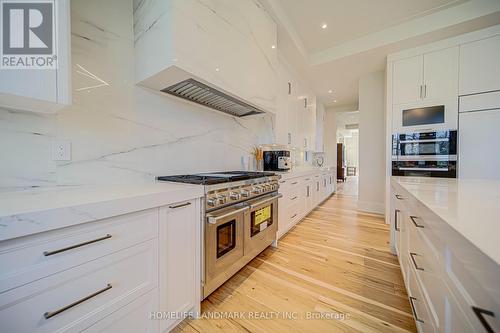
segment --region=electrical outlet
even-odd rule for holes
[[[70,161],[71,159],[71,142],[67,141],[54,141],[52,147],[52,159],[55,161]]]

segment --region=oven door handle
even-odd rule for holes
[[[256,203],[253,203],[249,205],[249,208],[252,210],[261,205],[275,200],[280,198],[284,196],[281,194],[277,194],[275,195],[270,196],[272,197],[268,197]]]
[[[404,171],[432,171],[443,172],[447,172],[450,170],[447,168],[424,168],[414,167],[416,168],[408,167],[400,167],[397,169]]]
[[[217,224],[217,221],[224,218],[243,212],[249,210],[249,208],[250,207],[246,206],[235,210],[233,210],[221,215],[215,215],[207,214],[207,219],[208,223],[213,224]]]
[[[401,140],[398,142],[404,144],[409,143],[424,143],[443,142],[449,142],[449,138],[437,138],[435,139],[427,139],[409,140]]]

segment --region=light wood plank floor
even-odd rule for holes
[[[210,296],[202,304],[203,318],[183,321],[173,332],[411,332],[417,332],[411,312],[397,258],[389,253],[389,229],[380,216],[363,213],[356,210],[356,198],[340,194],[331,197],[312,212],[292,230],[280,240],[278,249],[269,247]],[[224,318],[208,318],[225,314]]]

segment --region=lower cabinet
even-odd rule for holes
[[[200,199],[194,199],[165,206],[21,238],[0,242],[0,263],[3,270],[0,274],[0,332],[129,332],[168,332],[189,315],[197,316],[200,309],[200,265],[201,244]]]
[[[497,264],[479,250],[444,221],[421,203],[402,187],[393,181],[391,185],[391,224],[393,235],[392,240],[395,246],[408,294],[409,300],[419,332],[500,332],[500,296],[499,292],[500,268]]]
[[[160,332],[169,331],[189,315],[196,316],[199,311],[200,297],[200,246],[201,242],[200,221],[198,201],[193,201],[182,202],[160,208],[159,229],[159,311],[163,316],[160,321]]]
[[[317,206],[334,192],[335,188],[334,179],[334,171],[323,172],[319,170],[317,172],[302,176],[284,179],[279,181],[280,186],[279,191],[283,196],[279,199],[278,228],[278,239],[287,232],[296,224]]]

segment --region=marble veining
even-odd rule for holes
[[[273,118],[269,115],[238,119],[217,113],[200,106],[140,87],[135,85],[134,62],[134,23],[149,27],[152,21],[134,22],[133,10],[146,12],[158,19],[163,11],[149,11],[153,2],[149,0],[134,1],[130,0],[72,0],[71,5],[72,49],[72,76],[73,104],[54,115],[48,116],[4,109],[0,109],[0,153],[3,157],[0,166],[0,192],[41,187],[135,183],[153,182],[155,176],[182,173],[205,172],[245,168],[242,157],[248,158],[253,145],[274,142]],[[72,161],[53,161],[51,152],[54,139],[72,142]]]

